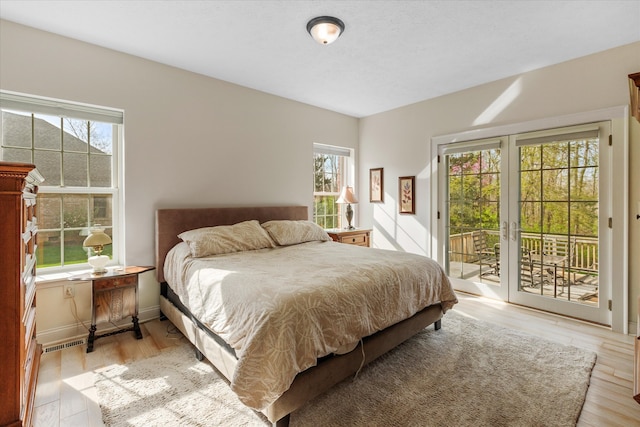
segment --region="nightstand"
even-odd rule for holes
[[[142,334],[138,322],[138,274],[154,269],[156,267],[145,267],[131,266],[120,269],[110,269],[105,273],[99,274],[87,273],[70,277],[69,280],[76,281],[92,281],[92,317],[86,352],[90,354],[93,350],[94,341],[99,338],[133,330],[137,339],[142,339]],[[107,322],[118,322],[127,316],[131,316],[133,325],[134,326],[99,335],[96,335],[97,324]]]
[[[370,247],[370,236],[373,229],[328,229],[327,232],[332,239],[337,242],[359,246]]]

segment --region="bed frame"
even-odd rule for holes
[[[204,356],[230,381],[237,362],[234,352],[222,339],[203,327],[187,309],[181,304],[166,282],[164,275],[164,260],[169,250],[179,242],[178,234],[187,230],[208,226],[229,225],[248,220],[255,219],[262,223],[271,220],[308,220],[308,208],[304,206],[272,206],[270,207],[238,207],[159,209],[156,212],[156,268],[157,278],[161,285],[161,295],[160,300],[161,318],[168,318],[190,341],[196,348],[196,356],[200,358]],[[319,360],[317,365],[298,374],[289,389],[272,404],[262,411],[268,420],[276,426],[288,426],[291,413],[312,399],[348,377],[355,374],[359,369],[400,344],[432,323],[437,331],[441,325],[442,311],[439,303],[426,308],[409,318],[363,339],[359,345],[352,351],[343,355],[326,357]],[[363,351],[365,356],[364,364],[362,358]]]

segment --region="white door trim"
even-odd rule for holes
[[[440,191],[438,176],[438,156],[439,146],[444,144],[496,137],[534,131],[538,130],[611,120],[613,140],[612,162],[615,166],[612,178],[612,188],[616,189],[612,195],[611,217],[613,223],[612,272],[611,277],[612,309],[612,331],[628,334],[628,300],[629,296],[628,279],[628,211],[629,167],[628,161],[629,145],[629,117],[628,106],[619,106],[604,109],[499,126],[465,131],[441,136],[435,136],[430,139],[430,150],[431,180],[430,187],[431,207],[430,242],[431,252],[438,261],[442,261],[442,246],[437,242],[442,234],[438,217]]]

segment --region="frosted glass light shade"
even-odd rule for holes
[[[320,16],[322,17],[317,17],[309,21],[307,25],[307,29],[310,35],[319,43],[325,45],[333,43],[342,33],[345,27],[343,22],[338,18],[327,16]]]

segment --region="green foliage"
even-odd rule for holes
[[[597,139],[589,140],[563,141],[520,148],[520,161],[521,226],[523,231],[539,233],[556,234],[591,237],[597,237],[598,223],[598,148]]]
[[[40,245],[39,244],[37,256],[37,267],[40,268],[60,266],[62,262],[61,258],[60,243],[59,239],[53,239]],[[64,245],[64,255],[65,257],[64,264],[67,265],[86,263],[89,255],[87,254],[86,249],[82,245],[82,238],[80,241],[74,240],[67,240]],[[108,245],[104,247],[102,254],[112,257],[112,246]]]
[[[339,226],[338,222],[339,210],[335,201],[338,197],[334,196],[316,196],[314,199],[314,219],[317,224],[324,228],[336,228]]]
[[[478,229],[497,229],[499,224],[500,178],[499,165],[500,150],[479,151],[449,155],[449,191],[450,197],[449,214],[450,226],[467,230]]]
[[[314,192],[339,192],[337,179],[339,170],[339,156],[333,155],[314,154]]]
[[[598,237],[598,139],[562,141],[520,147],[520,189],[520,210],[522,232]],[[497,230],[499,226],[500,182],[500,150],[495,149],[448,155],[449,177],[449,226],[453,229],[470,231],[475,229]]]

